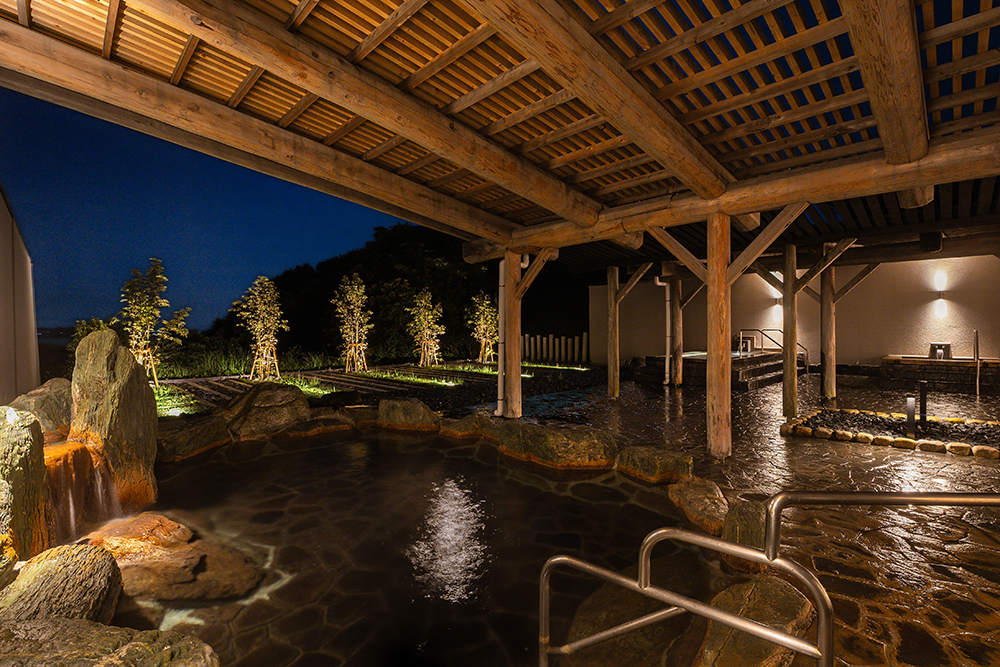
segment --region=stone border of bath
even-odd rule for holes
[[[905,437],[877,436],[862,431],[854,432],[840,429],[812,428],[803,424],[811,418],[822,413],[866,414],[886,419],[905,421],[907,415],[854,409],[821,409],[787,421],[779,427],[779,433],[783,436],[810,437],[820,439],[857,443],[934,453],[945,453],[957,456],[972,456],[987,459],[1000,459],[1000,449],[986,445],[972,445],[961,442],[946,442],[928,439],[913,439]],[[1000,422],[979,420],[968,420],[961,418],[943,418],[928,416],[928,421],[938,421],[962,424],[986,424],[1000,428]]]

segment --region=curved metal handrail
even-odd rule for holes
[[[783,350],[784,345],[767,334],[767,332],[777,332],[782,334],[782,341],[785,334],[782,329],[771,328],[765,329],[749,328],[740,329],[739,334],[741,340],[744,332],[754,332],[759,333]],[[808,349],[803,344],[796,341],[797,347],[802,349],[804,357],[805,369],[807,375],[809,372],[809,354]],[[742,348],[740,345],[740,357],[743,357]]]

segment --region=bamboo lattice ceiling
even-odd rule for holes
[[[704,255],[704,213],[715,209],[738,215],[734,250],[755,237],[754,212],[766,222],[789,201],[808,200],[814,204],[782,237],[802,242],[896,230],[979,226],[995,218],[1000,79],[1000,0],[750,0],[741,4],[727,0],[350,0],[0,0],[0,84],[91,112],[479,242],[485,257],[501,246],[530,249],[546,246],[580,246],[562,256],[584,266],[666,254],[651,238],[637,249],[643,228],[672,226],[685,247]],[[946,203],[901,211],[891,193],[947,183]]]

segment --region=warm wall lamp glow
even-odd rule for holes
[[[938,298],[942,298],[942,293],[945,289],[947,285],[947,278],[946,274],[942,270],[938,270],[935,274],[933,279],[934,287],[938,292]]]
[[[938,319],[942,319],[946,317],[948,312],[947,302],[943,299],[939,299],[935,302],[934,311],[935,315]]]

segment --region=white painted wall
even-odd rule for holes
[[[0,188],[0,405],[8,403],[21,394],[36,388],[39,383],[39,368],[31,260],[6,198]]]
[[[952,342],[953,356],[973,356],[973,331],[979,329],[981,356],[1000,358],[1000,259],[993,256],[884,264],[837,303],[837,363],[876,365],[887,354],[927,355],[929,342]],[[664,290],[646,281],[635,287],[621,304],[621,357],[623,364],[634,357],[664,354]],[[738,278],[732,290],[732,329],[734,337],[741,328],[782,328],[781,305],[774,290],[755,274]],[[607,290],[605,284],[590,287],[591,363],[606,364]],[[799,319],[798,340],[809,349],[810,363],[819,364],[819,308],[816,301],[802,291],[798,295]],[[703,289],[684,310],[685,350],[706,350],[706,299]],[[837,287],[846,284],[863,267],[836,268]],[[946,281],[940,304],[933,279],[939,271]],[[698,285],[693,279],[685,282],[685,293]],[[809,285],[819,292],[819,277]]]

